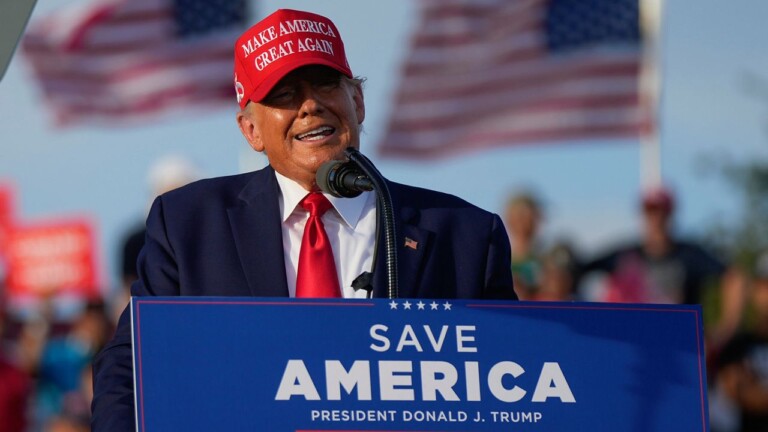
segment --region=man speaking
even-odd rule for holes
[[[352,75],[337,27],[325,17],[301,11],[279,10],[247,30],[235,43],[234,85],[239,108],[237,124],[253,150],[267,154],[269,166],[256,172],[199,181],[157,197],[148,216],[146,241],[138,261],[139,280],[132,286],[132,296],[366,297],[369,293],[353,282],[382,261],[384,253],[375,253],[377,222],[375,192],[365,192],[354,198],[338,198],[319,192],[315,174],[324,162],[344,159],[346,147],[358,148],[365,109],[361,81]],[[510,245],[501,219],[456,197],[387,181],[395,217],[399,296],[411,298],[460,298],[515,299],[510,268]],[[94,391],[92,427],[94,431],[127,431],[135,428],[130,318],[124,311],[114,338],[94,361]],[[382,271],[377,272],[371,283],[374,297],[387,297]]]

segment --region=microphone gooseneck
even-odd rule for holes
[[[354,148],[350,147],[344,151],[349,161],[330,160],[321,165],[316,174],[316,183],[321,190],[336,197],[347,198],[357,197],[363,191],[377,190],[377,201],[376,205],[377,217],[373,265],[370,273],[365,272],[358,277],[353,284],[356,289],[363,288],[372,293],[371,284],[376,266],[379,241],[383,238],[385,249],[385,262],[387,277],[387,295],[391,300],[399,297],[396,240],[396,232],[393,205],[387,184],[383,176],[364,155]]]
[[[381,225],[385,247],[385,263],[387,275],[387,294],[389,299],[396,299],[399,295],[397,261],[396,232],[393,206],[389,190],[383,176],[367,158],[355,148],[348,147],[345,152],[350,161],[356,165],[367,177],[372,184],[377,193],[377,213],[378,217],[377,232],[377,245],[379,240],[379,225]],[[378,245],[374,250],[378,251]],[[374,267],[376,261],[374,257]]]

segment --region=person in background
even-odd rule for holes
[[[80,377],[80,383],[78,387],[65,393],[63,397],[60,411],[50,419],[49,419],[44,428],[45,432],[86,432],[90,431],[90,405],[92,398],[92,370],[90,366],[86,366],[81,372]]]
[[[152,199],[164,193],[185,185],[200,178],[199,170],[193,163],[183,156],[171,154],[160,158],[152,164],[147,176],[147,181]],[[130,298],[130,285],[138,279],[138,274],[136,265],[139,253],[144,244],[146,232],[144,219],[126,233],[121,241],[120,256],[121,280],[121,287],[114,297],[111,316],[115,324],[121,313]]]
[[[532,193],[521,192],[511,195],[507,202],[505,213],[505,223],[510,239],[512,255],[511,266],[516,291],[521,300],[531,300],[537,298],[541,283],[541,263],[538,250],[537,238],[541,219],[541,207],[538,200]]]
[[[31,377],[22,368],[15,364],[5,351],[4,331],[6,318],[6,311],[3,299],[3,284],[0,278],[0,432],[27,432],[29,404],[32,386]]]
[[[717,345],[728,339],[737,328],[742,312],[744,297],[744,278],[742,273],[735,268],[729,268],[725,263],[697,244],[677,238],[672,231],[672,222],[676,204],[672,191],[665,187],[654,187],[644,191],[640,204],[642,215],[642,236],[640,241],[614,249],[584,264],[583,273],[598,271],[609,274],[607,287],[602,296],[587,299],[598,301],[672,304],[701,304],[709,286],[719,286],[721,303],[719,318],[713,326],[709,339],[712,344]]]
[[[43,348],[39,361],[36,393],[35,397],[36,415],[38,422],[46,424],[53,419],[57,419],[64,410],[67,395],[81,388],[83,380],[83,374],[86,370],[90,372],[90,363],[95,355],[103,346],[111,331],[109,320],[102,303],[93,302],[88,304],[73,322],[66,332],[60,335],[51,336]]]
[[[768,432],[768,252],[758,259],[750,287],[750,318],[747,329],[736,334],[723,348],[717,357],[717,373],[716,384],[734,404],[739,415],[741,432]]]
[[[574,249],[568,242],[557,242],[541,255],[540,265],[541,269],[540,288],[532,300],[547,301],[573,301],[580,275],[580,262]]]

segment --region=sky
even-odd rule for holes
[[[367,78],[365,93],[366,117],[361,147],[388,179],[448,192],[488,210],[502,214],[506,197],[519,190],[533,190],[545,204],[543,240],[567,239],[586,255],[637,235],[639,225],[637,201],[641,185],[641,146],[637,139],[568,142],[517,146],[455,155],[435,161],[383,159],[376,155],[375,146],[383,134],[402,62],[407,53],[409,35],[417,21],[417,4],[409,0],[363,2],[350,0],[252,1],[251,22],[281,7],[308,10],[332,18],[341,33],[353,73]],[[152,195],[146,177],[154,161],[168,155],[184,155],[207,177],[232,174],[263,167],[266,159],[250,150],[235,124],[236,104],[216,111],[179,111],[138,127],[81,126],[64,129],[53,128],[51,114],[41,102],[40,92],[19,49],[0,84],[0,181],[12,182],[17,194],[17,210],[22,221],[86,215],[97,223],[104,289],[115,288],[119,247],[123,234],[144,219]],[[745,84],[751,79],[768,80],[768,56],[763,45],[768,39],[768,28],[764,24],[768,3],[762,0],[668,2],[664,5],[660,55],[662,91],[659,109],[662,176],[678,196],[677,229],[684,235],[696,236],[717,220],[733,221],[738,218],[739,197],[705,160],[766,160],[768,155],[768,96]],[[38,2],[32,20],[77,1],[70,1]]]

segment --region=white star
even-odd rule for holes
[[[391,309],[397,309],[398,305],[398,303],[393,300],[389,304]]]
[[[445,311],[446,310],[451,310],[451,307],[452,305],[446,301],[443,305]]]
[[[404,309],[409,310],[411,309],[411,305],[413,305],[408,301],[406,300],[404,304],[403,302]]]
[[[418,311],[419,310],[424,310],[425,308],[425,303],[424,303],[421,301],[420,300],[417,304]]]
[[[434,301],[430,304],[431,310],[437,310],[438,308],[438,304]]]

